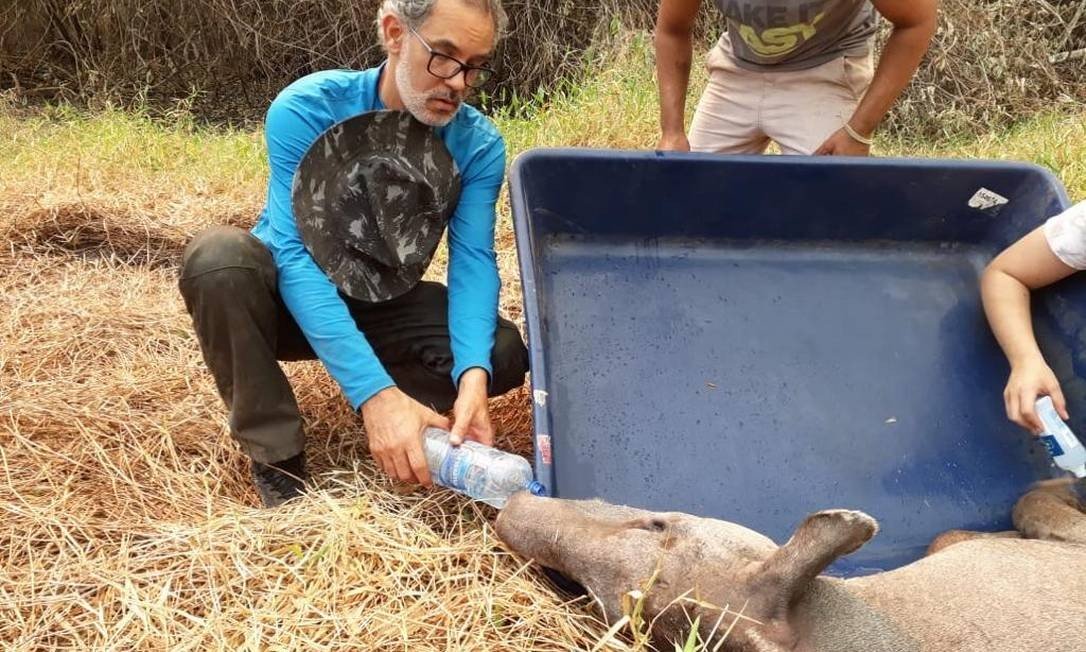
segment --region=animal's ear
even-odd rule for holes
[[[843,510],[826,510],[809,515],[796,530],[788,542],[779,548],[765,561],[754,579],[756,594],[766,601],[763,606],[770,617],[781,614],[804,593],[812,580],[837,558],[855,551],[874,536],[878,528],[876,521],[864,512]]]

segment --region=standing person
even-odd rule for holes
[[[869,155],[872,135],[910,80],[927,50],[936,26],[938,0],[714,0],[728,28],[708,56],[709,81],[694,116],[688,139],[683,121],[692,55],[692,34],[702,0],[662,0],[657,19],[655,41],[661,117],[660,150],[693,151],[738,154],[763,153],[771,140],[786,154]],[[873,42],[880,13],[894,26],[876,68],[872,63]]]
[[[319,358],[362,418],[373,457],[386,474],[401,481],[430,484],[421,435],[428,425],[451,429],[454,444],[467,438],[491,445],[494,436],[486,399],[523,384],[528,354],[515,325],[498,317],[499,277],[494,250],[495,206],[504,175],[505,146],[494,125],[462,100],[492,74],[488,64],[506,19],[499,0],[385,0],[378,14],[379,37],[389,56],[383,65],[363,71],[327,70],[297,80],[278,95],[267,112],[266,131],[270,176],[266,205],[253,232],[218,226],[198,235],[185,250],[180,286],[206,361],[229,413],[231,433],[252,460],[252,476],[265,506],[277,505],[301,493],[306,476],[303,426],[293,392],[277,361]],[[447,225],[449,236],[448,286],[420,281]],[[452,424],[438,413],[452,409]]]

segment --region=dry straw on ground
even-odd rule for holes
[[[226,436],[222,409],[203,364],[175,288],[175,260],[193,225],[156,224],[124,213],[94,214],[57,210],[0,225],[8,244],[0,255],[0,503],[4,512],[0,529],[0,641],[17,649],[473,649],[518,650],[592,647],[605,630],[582,604],[566,604],[519,560],[500,548],[487,521],[492,514],[443,491],[410,492],[389,484],[370,464],[359,425],[318,363],[288,365],[309,427],[308,450],[323,491],[275,513],[257,509],[242,457]],[[523,391],[495,406],[503,445],[523,453],[530,449]]]
[[[584,603],[564,604],[537,575],[495,543],[489,512],[442,491],[412,492],[388,484],[370,465],[359,423],[318,363],[288,364],[307,423],[310,454],[322,491],[278,514],[257,509],[244,461],[225,433],[224,416],[175,289],[176,265],[185,242],[206,224],[250,225],[261,205],[263,155],[246,134],[210,138],[108,117],[104,120],[75,118],[0,122],[16,154],[0,164],[0,546],[0,647],[23,650],[71,649],[592,649],[607,632]],[[626,73],[602,76],[606,84],[559,110],[537,115],[531,127],[511,121],[504,125],[517,150],[541,144],[645,146],[655,141],[654,100],[640,54]],[[1081,162],[1085,123],[1080,113],[1039,121],[1030,133],[997,134],[954,155],[1030,158],[1059,171],[1077,198],[1086,188]],[[529,453],[528,395],[522,391],[494,403],[503,447]],[[520,310],[512,236],[504,215],[497,248],[505,289],[502,308],[516,319]],[[35,138],[38,129],[65,134],[64,138]],[[935,145],[928,154],[948,155]]]

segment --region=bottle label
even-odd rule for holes
[[[1064,455],[1065,452],[1057,439],[1054,435],[1045,435],[1040,438],[1052,457],[1058,457]]]
[[[483,469],[473,463],[472,457],[465,448],[451,448],[445,459],[441,469],[440,476],[448,486],[463,491],[472,485],[483,472]]]

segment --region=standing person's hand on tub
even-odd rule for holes
[[[1040,396],[1050,396],[1061,418],[1068,419],[1066,402],[1057,378],[1045,360],[1034,335],[1030,310],[1030,291],[1044,287],[1086,268],[1086,201],[1054,217],[1009,247],[993,260],[985,271],[981,283],[983,303],[990,325],[1012,369],[1004,393],[1006,411],[1009,419],[1036,434],[1044,430],[1033,405]]]

